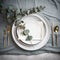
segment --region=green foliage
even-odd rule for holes
[[[28,35],[26,39],[26,41],[28,41],[32,40],[32,36],[30,36]]]
[[[29,34],[29,30],[27,29],[23,31],[23,35],[28,35]]]

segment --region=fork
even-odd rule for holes
[[[6,37],[6,30],[4,28],[3,33],[3,43],[4,49],[6,46],[6,39],[5,41]]]
[[[8,41],[7,40],[8,43],[8,47],[10,44],[10,36],[11,26],[9,25],[7,25],[7,35]]]

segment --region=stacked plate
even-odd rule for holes
[[[13,24],[12,29],[12,33],[13,39],[18,46],[26,50],[32,51],[35,50],[42,48],[47,42],[49,39],[49,35],[50,35],[48,22],[45,20],[40,16],[36,14],[30,14],[32,15],[25,16],[17,21],[18,23],[17,22],[17,26],[18,24],[21,25],[20,21],[21,22],[23,23],[25,28],[23,29],[19,28],[21,27],[16,26],[15,21]],[[28,30],[29,32],[29,34],[25,35],[24,33],[23,35],[24,30]],[[31,39],[26,39],[28,35],[29,36],[30,36]]]

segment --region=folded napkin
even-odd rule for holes
[[[30,41],[26,41],[26,38],[27,36],[21,34],[22,31],[23,33],[23,29],[17,28],[18,41],[19,39],[20,41],[20,39],[24,42],[28,44],[35,44],[40,42],[40,40],[43,40],[45,33],[45,28],[44,30],[45,27],[43,22],[42,21],[38,21],[40,20],[36,17],[32,16],[27,16],[29,17],[22,18],[22,22],[23,20],[25,24],[25,29],[28,29],[30,31],[29,34],[31,37],[32,35],[32,39],[30,43]],[[37,33],[37,31],[38,31],[38,32]],[[37,40],[39,41],[36,41]]]

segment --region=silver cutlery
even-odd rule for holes
[[[55,26],[54,29],[55,34],[56,32],[55,36],[56,40],[56,47],[58,44],[58,38],[57,40],[58,36],[59,26]]]
[[[52,35],[52,46],[54,46],[54,29],[53,22],[51,27]]]
[[[3,33],[3,46],[5,49],[6,45],[6,30],[4,28]]]
[[[7,25],[7,33],[8,43],[7,41],[9,47],[10,44],[10,36],[11,26],[9,25]]]

